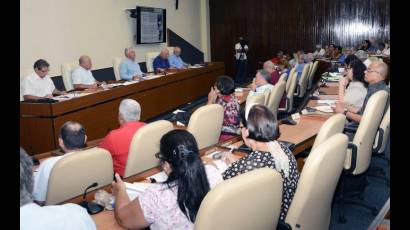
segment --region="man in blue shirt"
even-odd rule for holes
[[[138,63],[136,62],[135,61],[135,57],[136,55],[134,50],[131,46],[130,48],[126,48],[124,53],[125,53],[126,58],[122,61],[119,67],[120,78],[123,80],[140,80],[143,74]]]
[[[155,72],[165,72],[165,70],[170,68],[170,64],[168,60],[169,52],[167,48],[163,48],[165,49],[162,49],[159,55],[154,59],[153,63],[153,67]]]
[[[187,64],[183,62],[182,58],[180,56],[181,52],[181,48],[179,47],[175,47],[172,55],[170,55],[168,59],[171,68],[181,69],[185,69],[187,68]]]

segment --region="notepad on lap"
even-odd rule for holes
[[[156,182],[164,182],[166,181],[168,177],[166,173],[162,171],[163,172],[160,172],[154,175],[147,178],[148,180],[148,178],[152,178],[155,179]]]
[[[141,194],[148,188],[154,184],[148,183],[141,183],[135,182],[137,183],[132,183],[124,182],[126,186],[126,191],[131,201],[132,200],[133,200]]]

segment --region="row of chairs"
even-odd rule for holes
[[[305,64],[299,81],[297,79],[297,75],[296,68],[292,68],[288,77],[286,73],[281,75],[279,81],[275,85],[271,91],[267,91],[262,95],[256,95],[248,99],[245,105],[249,105],[253,103],[263,104],[269,108],[276,116],[279,112],[288,113],[292,113],[294,109],[294,97],[302,98],[306,96],[308,91],[313,87],[313,83],[314,77],[317,71],[319,61],[315,61],[314,63],[309,63]],[[279,108],[279,106],[282,96],[286,91],[286,103],[285,108]]]
[[[82,194],[85,188],[95,182],[99,185],[96,189],[102,187],[111,183],[113,178],[113,164],[111,156],[105,149],[94,147],[66,156],[57,162],[53,168],[49,180],[46,198],[46,204],[57,204],[65,201]],[[166,133],[175,128],[171,122],[164,120],[160,120],[145,125],[137,131],[131,142],[124,177],[126,178],[137,174],[154,167],[158,166],[158,161],[155,156],[159,149],[160,138]],[[223,121],[223,107],[217,104],[213,104],[200,107],[193,113],[186,129],[193,134],[198,143],[198,147],[201,149],[212,145],[218,143]]]
[[[71,74],[74,69],[78,67],[78,61],[70,61],[72,62],[67,62],[62,64],[61,67],[61,71],[62,77],[66,91],[72,90],[73,86],[71,78]],[[145,55],[146,66],[147,72],[152,72],[154,71],[153,66],[153,60],[158,56],[160,52],[156,51],[158,52],[147,52]],[[125,57],[114,57],[112,61],[115,78],[117,80],[121,80],[119,72],[119,67],[120,63],[124,60]],[[25,70],[20,70],[20,82],[22,82],[23,78],[33,72],[33,69],[23,69]],[[173,53],[174,47],[167,47],[171,55]]]

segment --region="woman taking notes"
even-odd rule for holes
[[[160,152],[157,156],[160,160],[163,171],[168,175],[168,179],[163,183],[156,184],[146,189],[143,193],[131,202],[127,194],[125,186],[118,174],[115,175],[117,182],[113,182],[113,193],[116,199],[115,210],[115,217],[118,223],[123,227],[129,229],[143,229],[149,226],[151,230],[160,229],[193,229],[196,216],[201,203],[208,191],[222,181],[222,178],[215,167],[208,165],[204,166],[200,158],[196,141],[192,134],[185,130],[172,130],[163,136],[160,141]]]

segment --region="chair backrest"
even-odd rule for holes
[[[308,89],[311,89],[313,86],[313,81],[314,77],[316,74],[319,62],[320,61],[315,61],[313,64],[313,65],[309,74],[308,85]]]
[[[332,200],[338,181],[342,171],[348,144],[348,137],[344,134],[336,134],[315,148],[306,161],[300,176],[296,191],[285,220],[293,229],[316,230],[325,230],[329,229]]]
[[[360,174],[367,170],[369,166],[371,158],[372,150],[373,145],[378,128],[382,118],[388,96],[388,93],[384,90],[380,90],[372,95],[367,102],[366,107],[361,119],[360,123],[353,140],[353,144],[357,146],[357,155],[356,166],[352,173],[355,175]],[[350,169],[351,163],[352,150],[349,148],[347,152],[345,166],[346,169]]]
[[[111,183],[113,179],[113,164],[111,155],[107,150],[96,147],[94,148],[88,149],[76,152],[66,156],[57,161],[52,170],[49,179],[46,200],[47,205],[57,204],[83,194],[86,188],[97,181],[98,185],[94,190],[102,187]]]
[[[199,108],[191,115],[187,128],[188,131],[192,133],[196,140],[198,144],[198,148],[201,149],[212,145],[218,143],[222,127],[224,115],[224,110],[222,106],[218,104],[209,104],[211,105],[206,105]]]
[[[305,64],[300,78],[298,83],[299,87],[298,97],[303,97],[305,94],[307,86],[310,69],[311,69],[312,63],[307,63],[309,64]]]
[[[157,52],[147,52],[145,56],[146,60],[146,64],[147,72],[152,72],[154,71],[153,64],[153,60],[161,53],[156,51]]]
[[[147,124],[142,127],[135,133],[131,142],[129,152],[125,169],[124,177],[128,177],[144,171],[148,169],[152,168],[158,165],[158,159],[156,159],[155,154],[159,152],[160,142],[162,136],[173,129],[173,125],[171,122],[164,120],[161,120]]]
[[[120,57],[114,57],[113,60],[113,68],[116,81],[117,80],[121,80],[120,74],[119,71],[119,67],[121,63],[124,58]]]
[[[288,91],[286,92],[287,96],[285,97],[287,97],[286,112],[291,112],[293,108],[293,99],[297,84],[297,73],[296,71],[290,76],[290,79],[288,79],[288,82],[290,82],[290,86]]]
[[[291,79],[292,79],[293,75],[296,71],[296,68],[292,68],[287,78],[286,85],[286,92],[288,92],[291,84],[292,83]]]
[[[264,91],[264,97],[265,101],[264,99],[264,105],[267,106],[268,104],[269,99],[271,92],[271,90],[267,89]]]
[[[382,132],[382,138],[380,147],[377,149],[377,153],[382,153],[385,151],[387,142],[389,136],[390,130],[390,105],[384,116],[379,126],[379,132],[378,131],[375,139],[374,146],[375,147],[377,147],[381,133],[380,132]]]
[[[281,100],[283,96],[285,91],[286,83],[283,81],[278,81],[273,88],[269,96],[269,98],[268,102],[266,106],[277,116],[278,110],[279,105]]]
[[[284,73],[280,76],[279,81],[282,81],[286,83],[287,81],[287,73]]]
[[[315,141],[312,147],[311,151],[312,151],[318,146],[329,138],[338,133],[342,133],[343,132],[346,121],[346,116],[342,114],[335,114],[326,120],[326,121],[321,127],[315,139]]]
[[[196,218],[194,230],[207,230],[211,229],[216,230],[230,229],[241,230],[255,229],[266,230],[276,229],[280,213],[282,194],[282,179],[280,174],[275,170],[268,168],[256,169],[225,181],[219,184],[206,195],[201,204]]]
[[[265,96],[267,95],[263,94],[256,94],[252,96],[247,98],[246,102],[246,106],[248,106],[255,103],[258,104],[265,105]]]
[[[78,65],[78,62],[68,62],[61,65],[61,71],[64,84],[66,91],[71,90],[73,89],[72,76],[71,78],[72,72]]]

